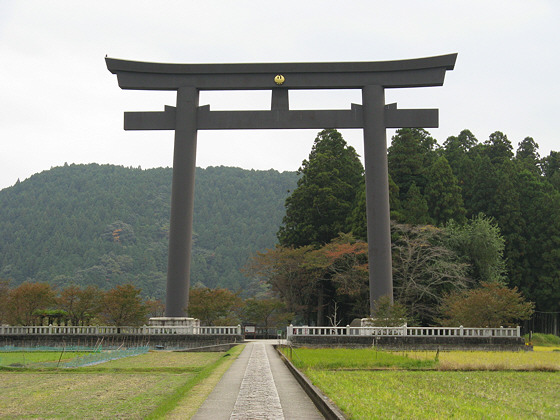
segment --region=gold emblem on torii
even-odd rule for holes
[[[278,85],[282,85],[285,81],[285,77],[282,75],[279,74],[274,77],[274,82]]]

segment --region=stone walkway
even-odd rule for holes
[[[288,419],[324,419],[284,364],[272,346],[275,340],[247,342],[245,349],[224,375],[221,380],[193,418],[197,420],[216,419]]]

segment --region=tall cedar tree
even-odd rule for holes
[[[311,152],[308,159],[303,161],[297,173],[302,176],[298,181],[298,186],[285,201],[286,213],[278,234],[279,243],[285,247],[299,247],[309,245],[318,246],[326,244],[336,237],[341,232],[351,232],[351,214],[356,202],[357,193],[363,188],[363,177],[364,169],[354,148],[348,145],[337,130],[329,129],[320,132],[316,138]]]
[[[446,223],[450,220],[455,220],[460,222],[465,219],[465,210],[463,206],[463,201],[459,184],[446,158],[442,156],[435,160],[432,164],[426,171],[426,176],[428,180],[424,195],[428,205],[430,215],[433,221],[436,225],[440,226]]]
[[[412,182],[406,196],[401,213],[402,219],[411,224],[416,225],[420,225],[429,224],[431,221],[428,210],[428,205],[426,200],[421,193],[415,182]]]
[[[391,145],[388,149],[388,157],[389,173],[393,180],[399,187],[401,197],[400,198],[403,202],[407,199],[406,195],[413,184],[416,184],[422,194],[428,181],[426,177],[426,170],[433,162],[437,157],[435,150],[437,143],[429,134],[426,130],[420,129],[406,129],[398,129],[396,135],[392,137]]]

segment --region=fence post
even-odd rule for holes
[[[462,336],[463,336],[464,332],[463,330],[463,326],[461,325],[460,324],[459,331],[459,335]]]
[[[516,329],[517,335],[517,337],[521,337],[520,330],[520,326],[518,325]]]

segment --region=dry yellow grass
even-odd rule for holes
[[[545,352],[560,352],[560,346],[534,346],[533,349],[534,351]]]
[[[505,352],[465,351],[456,351],[440,352],[438,356],[439,361],[436,369],[443,370],[535,370],[560,371],[560,351],[553,351],[553,347],[543,347],[535,349],[535,351]],[[417,351],[415,352],[407,352],[409,357],[421,359],[434,360],[436,356],[436,352]]]
[[[25,418],[43,418],[94,419],[100,418],[141,419],[158,410],[180,391],[181,398],[175,412],[168,416],[166,411],[161,417],[172,418],[190,418],[241,350],[233,349],[226,361],[223,353],[192,353],[154,352],[77,369],[46,370],[42,371],[22,369],[0,372],[0,419]]]
[[[72,418],[77,419],[120,418],[139,419],[152,410],[175,388],[183,383],[193,374],[116,374],[94,373],[26,373],[10,372],[0,374],[0,418]]]

